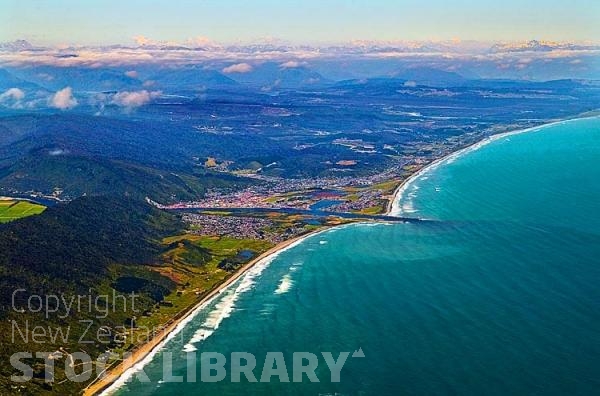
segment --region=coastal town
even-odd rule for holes
[[[600,85],[600,0],[564,1],[227,1],[38,1],[0,0],[0,396],[345,395],[586,396],[600,393]]]
[[[268,241],[275,244],[279,243],[297,236],[307,231],[304,224],[300,222],[291,222],[284,226],[281,225],[281,221],[275,221],[265,218],[247,216],[231,215],[205,214],[186,213],[181,217],[190,227],[189,233],[193,235],[206,236],[218,236],[240,239],[251,239]]]
[[[459,139],[452,139],[436,144],[424,145],[418,149],[427,154],[398,157],[392,165],[383,171],[365,176],[350,177],[346,176],[299,178],[287,178],[270,176],[257,172],[234,172],[239,176],[249,178],[257,182],[251,186],[238,190],[224,189],[209,189],[201,199],[164,204],[149,200],[156,207],[169,210],[247,208],[278,209],[300,209],[339,212],[376,214],[385,212],[386,203],[395,188],[406,178],[427,164],[452,152],[461,147],[472,143],[474,136],[463,136]]]

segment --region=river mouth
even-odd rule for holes
[[[600,120],[575,121],[546,128],[535,133],[506,137],[461,157],[416,180],[417,193],[410,197],[417,216],[430,217],[440,221],[355,224],[332,229],[314,236],[277,256],[226,311],[227,295],[199,315],[144,368],[152,383],[135,381],[124,386],[117,394],[151,393],[155,395],[188,394],[319,394],[496,394],[592,394],[598,385],[595,379],[600,356],[595,328],[600,325],[599,292],[600,221],[597,203],[600,196],[600,169],[595,165],[600,153]],[[268,352],[280,351],[288,363],[297,351],[315,353],[319,363],[315,373],[321,382],[311,382],[306,376],[301,383],[231,381],[230,376],[219,382],[187,382],[186,346],[208,320],[228,311],[214,333],[195,343],[198,368],[207,362],[200,357],[201,352],[218,352],[229,358],[233,352],[246,352],[255,355],[259,369],[265,365]],[[336,355],[361,349],[365,357],[348,357],[339,382],[332,382],[322,351]],[[184,377],[183,383],[164,382],[163,352],[173,353],[173,374]]]

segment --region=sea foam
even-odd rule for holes
[[[217,300],[225,295],[226,301],[222,304],[216,304],[213,310],[209,314],[207,319],[203,324],[209,323],[212,328],[199,329],[192,337],[184,347],[184,351],[192,351],[196,350],[195,344],[200,343],[214,333],[224,319],[230,316],[240,295],[251,289],[255,282],[255,278],[259,276],[271,263],[272,261],[282,253],[300,244],[305,240],[322,233],[331,230],[324,230],[309,235],[296,241],[266,257],[262,259],[258,262],[237,280],[226,286],[220,292],[197,307],[186,317],[154,348],[148,354],[145,358],[128,369],[115,381],[108,387],[99,394],[102,396],[107,396],[112,394],[121,388],[148,364],[152,361],[159,352],[163,350],[166,344],[170,341],[195,319],[198,315]]]
[[[412,202],[416,195],[408,194],[408,201],[405,195],[410,187],[414,191],[418,191],[418,186],[413,185],[416,180],[427,180],[432,172],[440,166],[450,164],[464,155],[477,150],[495,141],[508,138],[515,135],[531,132],[536,132],[555,125],[561,125],[568,122],[580,120],[581,119],[574,119],[572,120],[565,120],[553,122],[538,126],[524,129],[506,132],[490,136],[476,143],[452,153],[431,163],[409,177],[395,192],[389,214],[391,216],[400,216],[417,212]]]
[[[183,350],[187,352],[197,350],[196,344],[200,343],[213,334],[219,327],[224,319],[228,318],[234,312],[236,303],[242,294],[252,289],[255,283],[255,278],[259,276],[275,257],[275,254],[258,263],[246,272],[235,284],[235,288],[229,288],[221,293],[222,298],[216,303],[212,311],[210,311],[205,320],[184,347]]]
[[[288,292],[291,289],[293,285],[293,281],[290,274],[285,274],[287,275],[284,275],[280,282],[278,287],[275,291],[275,294],[284,294]]]

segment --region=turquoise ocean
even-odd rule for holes
[[[414,177],[400,195],[395,212],[432,221],[404,224],[359,224],[332,229],[312,236],[253,269],[194,316],[143,367],[152,382],[143,383],[136,379],[120,385],[117,395],[569,395],[593,395],[600,391],[600,118],[561,122],[524,133],[503,136],[450,157]],[[270,383],[232,383],[230,377],[215,383],[163,383],[163,357],[166,351],[173,354],[173,375],[186,375],[186,354],[196,352],[200,380],[200,352],[220,352],[228,358],[232,352],[250,352],[257,357],[256,377],[260,379],[265,357],[270,350],[283,352],[291,380],[292,352],[310,352],[319,356],[318,383],[280,383],[275,376]],[[341,373],[341,383],[331,383],[330,372],[320,352],[351,352],[361,348],[365,357],[349,357]]]

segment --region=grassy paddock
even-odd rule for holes
[[[27,201],[15,200],[0,200],[0,223],[4,223],[29,216],[39,214],[43,212],[47,208],[44,206]]]

